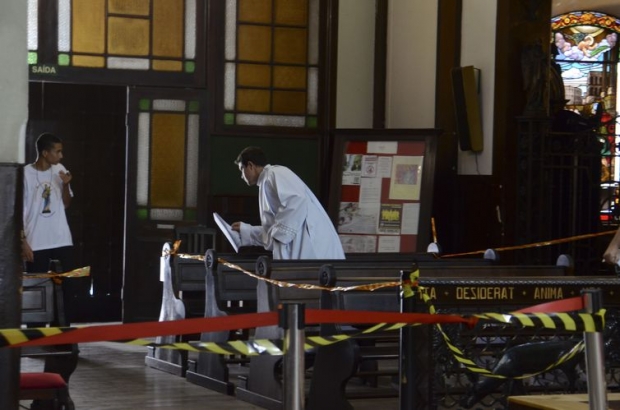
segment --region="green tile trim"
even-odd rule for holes
[[[33,65],[37,64],[38,60],[38,53],[36,52],[28,52],[28,63],[29,65]]]
[[[318,124],[318,120],[317,117],[307,117],[306,120],[306,127],[309,128],[317,128]]]
[[[195,71],[195,62],[193,61],[185,61],[184,68],[185,72],[188,73],[194,73]]]
[[[139,104],[139,109],[143,111],[149,111],[151,106],[150,103],[150,99],[149,99],[143,98],[145,99],[140,99]]]
[[[184,212],[184,220],[187,221],[196,221],[197,219],[197,213],[196,209],[185,209]]]
[[[61,66],[69,66],[71,60],[69,55],[67,54],[59,54],[58,57],[58,64]]]
[[[148,209],[144,208],[138,208],[137,211],[137,218],[140,220],[148,220]]]
[[[224,116],[224,124],[227,125],[234,125],[235,123],[235,115],[232,113],[225,113]]]
[[[188,110],[191,112],[198,112],[200,108],[200,102],[198,101],[189,101]]]

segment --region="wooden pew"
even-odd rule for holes
[[[160,279],[163,283],[162,305],[161,307],[159,321],[177,320],[195,317],[203,317],[204,313],[205,275],[204,263],[199,260],[180,258],[170,255],[171,243],[165,243],[162,249],[162,255],[160,259]],[[188,352],[184,350],[166,349],[159,349],[155,347],[148,347],[148,351],[144,361],[147,366],[179,376],[185,377],[188,367]],[[198,340],[199,334],[193,335],[170,335],[157,337],[156,343],[170,343],[183,342],[191,340]]]
[[[531,276],[544,274],[551,275],[565,275],[570,268],[562,266],[508,267],[480,263],[476,260],[432,259],[420,258],[417,263],[423,273],[434,272],[435,275],[485,277],[522,274]],[[238,398],[271,409],[280,409],[281,385],[280,374],[271,369],[277,369],[279,358],[266,356],[251,358],[249,375],[246,386],[239,387],[236,392]],[[338,272],[342,272],[342,278],[349,278],[349,282],[337,285],[350,285],[351,276],[355,276],[355,281],[370,283],[375,282],[400,280],[400,270],[412,270],[412,262],[382,260],[370,261],[366,255],[360,262],[352,258],[340,261],[329,261]],[[273,311],[281,302],[305,303],[308,308],[316,307],[322,292],[302,290],[295,288],[281,288],[260,281],[257,288],[258,311]],[[269,263],[263,260],[258,262],[257,273],[286,282],[307,283],[312,280],[313,270],[317,268],[316,264],[324,261],[275,261]],[[337,296],[347,298],[340,301],[340,306],[362,310],[389,310],[398,311],[397,291],[386,290],[375,293],[370,300],[368,293],[354,292],[344,292]],[[364,360],[364,356],[361,352],[372,358],[398,358],[398,346],[394,344],[386,350],[384,346],[360,348],[357,342],[351,342],[348,347],[350,355],[353,355],[355,365]],[[327,360],[333,365],[328,372],[317,371],[315,366],[312,381],[318,380],[325,385],[336,386],[341,394],[342,403],[346,402],[344,395],[344,387],[347,377],[339,379],[334,375],[342,374],[347,367],[345,363]],[[330,403],[339,409],[334,403],[337,398],[332,393],[326,394],[318,388],[310,387],[308,404],[309,408],[326,408]],[[262,329],[257,329],[256,338],[282,339],[282,333],[277,329]],[[376,390],[369,392],[362,392],[364,396],[372,395],[384,397],[387,392]],[[329,401],[314,405],[313,397],[329,397]],[[391,298],[389,305],[385,298]],[[311,333],[315,329],[305,329]],[[348,357],[345,353],[339,357]]]
[[[205,266],[200,262],[193,260],[186,260],[187,270],[187,275],[173,275],[188,284],[192,277],[191,286],[199,287],[200,269],[206,269],[205,317],[217,317],[240,313],[249,313],[256,312],[257,280],[236,270],[217,263],[218,257],[233,263],[249,271],[271,269],[269,256],[259,252],[218,254],[213,250],[208,250],[205,256]],[[235,386],[229,379],[229,372],[228,365],[244,363],[247,359],[237,357],[229,358],[208,353],[200,353],[196,363],[188,367],[186,377],[189,382],[227,394],[232,394]],[[385,259],[403,261],[403,266],[408,266],[414,258],[422,260],[436,260],[436,256],[427,253],[413,254],[395,254],[385,254]],[[224,342],[239,337],[235,332],[214,332],[201,335],[201,342]],[[308,262],[306,268],[313,272],[309,278],[310,282],[316,283],[316,274],[321,264],[330,260],[313,260]],[[346,258],[361,261],[370,262],[377,257],[366,254],[350,254]],[[492,263],[490,259],[471,258],[469,263],[476,265],[488,265]],[[287,266],[287,261],[276,261],[277,269]],[[258,257],[263,257],[258,267],[257,262]],[[296,266],[300,264],[296,260],[292,263]]]
[[[393,254],[393,260],[385,259],[377,260],[377,256],[359,255],[359,259],[352,255],[345,260],[271,260],[267,258],[260,258],[257,262],[256,273],[262,276],[289,283],[312,283],[317,284],[321,274],[320,267],[328,263],[336,267],[349,266],[359,269],[376,272],[385,278],[388,272],[395,272],[393,278],[399,278],[398,274],[402,269],[409,270],[413,265],[413,255]],[[242,385],[236,389],[236,398],[270,409],[281,409],[282,386],[281,377],[281,357],[271,356],[251,357],[248,376],[245,386]],[[273,311],[282,303],[303,303],[306,308],[320,308],[323,293],[319,290],[306,290],[293,287],[280,287],[272,285],[264,281],[259,281],[257,286],[258,312]],[[258,328],[255,335],[256,339],[276,339],[281,340],[283,336],[281,329],[275,327]],[[322,332],[320,328],[305,327],[306,334],[318,334]],[[307,367],[311,367],[314,360],[314,355],[309,355],[306,360]],[[472,259],[474,264],[479,264],[483,266],[490,263]],[[422,259],[432,260],[432,257],[425,255]],[[352,347],[351,342],[342,342]]]
[[[62,289],[62,285],[53,283],[52,279],[38,278],[30,278],[25,273],[22,283],[22,309],[21,320],[23,326],[32,327],[48,326],[55,327],[61,327],[68,326],[65,316]],[[31,358],[44,358],[44,372],[58,374],[68,383],[71,376],[77,366],[79,350],[77,344],[67,345],[21,347],[21,356]],[[72,403],[70,396],[68,401]]]
[[[206,269],[205,296],[205,307],[204,316],[208,318],[213,317],[224,317],[232,314],[251,313],[256,312],[256,294],[257,280],[239,271],[218,262],[218,257],[250,271],[254,270],[257,258],[264,254],[219,254],[212,250],[208,250],[205,255],[205,260],[201,267],[203,274]],[[237,364],[247,362],[247,359],[240,357],[230,357],[209,353],[199,353],[196,364],[189,369],[186,374],[187,381],[225,394],[233,394],[234,385],[229,379],[229,370],[228,365],[233,363]],[[224,332],[204,332],[200,338],[200,342],[224,342],[248,336],[248,332]]]

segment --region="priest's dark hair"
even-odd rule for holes
[[[54,144],[63,143],[61,139],[55,135],[51,133],[45,132],[40,135],[37,139],[36,143],[37,153],[40,154],[46,150],[51,150],[54,146]]]
[[[234,162],[236,165],[242,164],[243,167],[247,166],[248,162],[252,162],[255,165],[263,167],[268,164],[266,156],[262,149],[258,147],[247,147],[243,149]]]

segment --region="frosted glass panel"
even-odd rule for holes
[[[199,152],[199,116],[194,114],[188,116],[187,135],[186,168],[186,207],[197,207],[198,187]]]
[[[308,85],[308,99],[307,103],[308,105],[307,109],[309,114],[313,115],[317,115],[318,99],[318,68],[314,67],[309,68]]]
[[[150,219],[155,220],[179,221],[183,220],[183,209],[150,209]]]
[[[28,50],[38,50],[38,0],[28,0],[27,10],[28,16],[28,21],[27,25],[28,29],[28,40],[27,42],[28,46]]]
[[[108,68],[117,69],[123,69],[146,70],[150,67],[150,63],[148,59],[134,58],[109,57],[107,60],[108,62]]]
[[[236,65],[232,63],[227,63],[225,67],[225,76],[224,99],[224,106],[226,110],[234,110],[235,104],[235,90],[236,86],[235,81],[235,71]]]
[[[179,111],[184,112],[186,108],[186,101],[182,100],[157,99],[153,101],[153,109],[160,111]]]
[[[58,51],[63,52],[69,52],[71,49],[71,9],[70,0],[58,0]]]
[[[225,19],[226,23],[225,30],[225,60],[232,60],[236,58],[236,24],[237,20],[236,11],[236,0],[226,0],[226,14]]]
[[[239,114],[236,116],[237,124],[242,125],[272,126],[291,127],[305,127],[305,117],[293,116],[257,115],[253,114]]]
[[[197,17],[196,0],[185,0],[185,53],[184,55],[186,59],[194,59],[196,51],[196,34],[197,28],[196,21]]]
[[[150,134],[150,113],[140,113],[138,116],[138,141],[137,164],[137,187],[136,196],[138,205],[144,206],[148,206],[149,174],[149,166]]]

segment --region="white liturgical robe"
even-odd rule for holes
[[[266,249],[272,251],[274,259],[345,259],[342,246],[333,224],[321,204],[313,193],[301,179],[287,167],[266,165],[260,175],[257,182],[259,189],[259,207],[262,226],[252,226],[246,223],[241,224],[241,246],[262,246]]]

